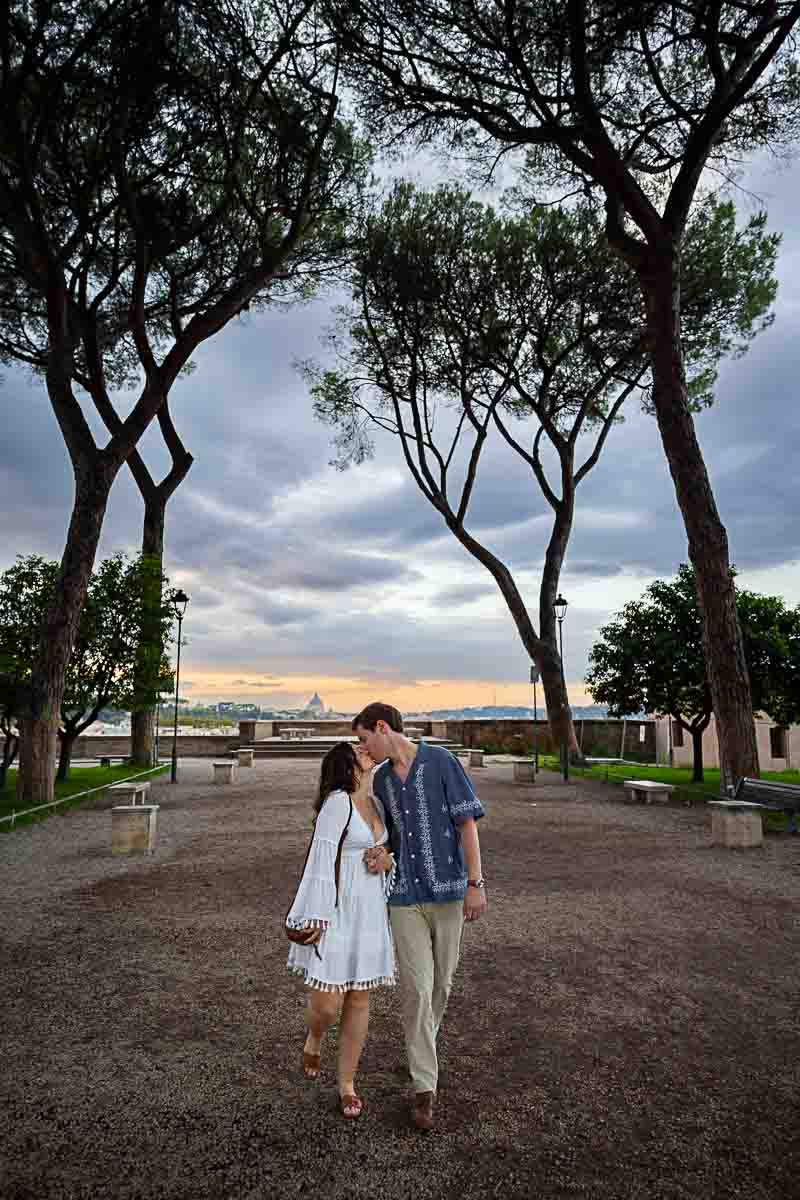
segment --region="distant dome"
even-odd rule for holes
[[[318,693],[315,692],[314,696],[312,698],[308,703],[306,707],[309,710],[313,710],[324,711],[324,705]]]

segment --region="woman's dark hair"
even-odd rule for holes
[[[351,795],[357,789],[357,776],[358,764],[353,746],[348,742],[342,742],[335,745],[325,756],[322,762],[318,796],[313,809],[318,814],[329,794],[337,790],[342,790]]]

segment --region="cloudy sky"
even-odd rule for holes
[[[331,318],[331,298],[292,312],[259,316],[230,327],[197,355],[197,371],[173,391],[173,413],[196,464],[168,507],[167,572],[189,595],[181,693],[196,699],[256,699],[265,704],[295,705],[319,691],[327,705],[350,711],[377,697],[411,710],[453,705],[530,703],[527,657],[492,579],[452,538],[405,472],[393,438],[378,443],[375,461],[341,474],[330,467],[329,431],[315,422],[307,393],[293,360],[321,354],[320,338]],[[800,230],[797,223],[800,165],[779,171],[767,164],[752,169],[745,182],[768,209],[772,227],[785,234],[779,264],[781,286],[774,323],[744,358],[722,368],[715,407],[698,418],[699,434],[742,584],[800,603],[800,405]],[[686,557],[686,539],[654,421],[632,408],[581,488],[562,589],[570,604],[564,629],[566,674],[573,703],[586,701],[583,680],[589,647],[606,618],[658,577],[669,577]],[[0,569],[21,552],[60,558],[72,499],[70,465],[43,387],[22,373],[6,371],[0,393],[4,415],[0,454]],[[472,515],[472,530],[508,563],[534,612],[550,517],[521,460],[498,444],[487,450]],[[114,484],[100,554],[138,548],[142,502],[125,471]],[[143,448],[154,471],[165,463],[156,437],[148,436]]]

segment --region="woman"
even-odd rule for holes
[[[287,965],[310,989],[307,1016],[308,1033],[303,1052],[303,1069],[307,1079],[319,1078],[322,1035],[341,1015],[339,1031],[338,1082],[341,1112],[346,1119],[359,1118],[364,1104],[355,1091],[354,1079],[368,1029],[370,991],[377,986],[395,984],[395,962],[385,902],[393,881],[394,861],[389,852],[375,853],[388,842],[385,822],[371,794],[370,777],[375,764],[365,747],[342,742],[329,751],[322,764],[314,835],[296,897],[285,921],[290,929],[311,931],[303,944],[292,943]]]

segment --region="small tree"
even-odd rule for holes
[[[335,427],[340,467],[372,454],[372,431],[380,428],[398,437],[410,476],[464,548],[491,573],[506,602],[526,651],[541,671],[550,725],[555,743],[578,750],[558,650],[554,604],[574,518],[578,487],[596,464],[630,394],[637,393],[651,406],[645,311],[623,265],[607,244],[602,223],[586,203],[567,210],[542,209],[518,218],[504,217],[472,199],[463,188],[448,185],[426,194],[401,181],[367,222],[349,274],[354,302],[341,312],[330,342],[341,363],[330,372],[305,364],[318,416]],[[733,205],[710,203],[697,213],[686,241],[686,350],[693,407],[711,404],[719,357],[741,351],[764,324],[776,290],[772,272],[779,239],[765,234],[762,214],[737,231]],[[537,615],[530,612],[507,564],[471,529],[470,505],[480,478],[482,453],[492,437],[500,438],[525,464],[554,517],[544,551]],[[547,446],[554,470],[541,451]]]
[[[607,705],[611,716],[626,716],[644,711],[667,715],[692,737],[694,782],[703,781],[702,737],[714,711],[703,654],[702,624],[693,570],[684,564],[673,582],[657,581],[646,590],[645,599],[627,604],[619,617],[600,629],[600,640],[592,647],[586,684],[595,701]],[[737,589],[737,607],[742,629],[755,706],[782,726],[800,720],[800,608],[789,610],[782,599]]]
[[[141,558],[129,560],[120,554],[101,562],[91,577],[75,643],[67,671],[58,732],[60,747],[58,779],[67,778],[74,742],[97,718],[102,709],[109,706],[120,708],[129,705],[134,684],[138,650],[144,616],[144,578],[148,566]],[[57,583],[58,564],[35,556],[20,559],[0,576],[0,654],[9,682],[15,690],[13,713],[17,715],[35,663],[43,617]],[[159,682],[168,686],[171,679],[169,664],[161,652],[159,677],[148,700],[153,703]],[[163,646],[168,639],[171,620],[166,604],[160,610],[159,642]]]
[[[162,601],[164,579],[153,580],[153,564],[143,555],[132,560],[116,555],[98,565],[91,579],[75,645],[69,665],[59,733],[60,754],[57,778],[67,777],[75,740],[95,722],[103,708],[130,709],[136,704],[152,708],[159,693],[172,685],[172,671],[163,649],[169,643],[172,618],[170,607]],[[152,632],[153,644],[159,648],[158,660],[144,681],[139,670],[143,630],[153,618],[150,590],[154,585],[157,589],[156,627]]]
[[[728,179],[745,157],[766,147],[783,149],[796,142],[800,125],[800,91],[796,33],[800,3],[775,0],[648,0],[639,4],[624,0],[527,0],[457,0],[437,5],[418,0],[325,0],[323,10],[345,53],[347,70],[374,138],[394,148],[400,139],[423,146],[433,141],[490,176],[499,160],[518,169],[519,196],[531,208],[557,189],[563,197],[595,193],[603,200],[609,244],[628,265],[644,300],[653,385],[652,402],[686,532],[700,597],[706,658],[717,719],[722,772],[726,782],[758,771],[751,696],[730,568],[727,534],[718,511],[692,417],[682,341],[684,241],[690,215],[704,181]]]

